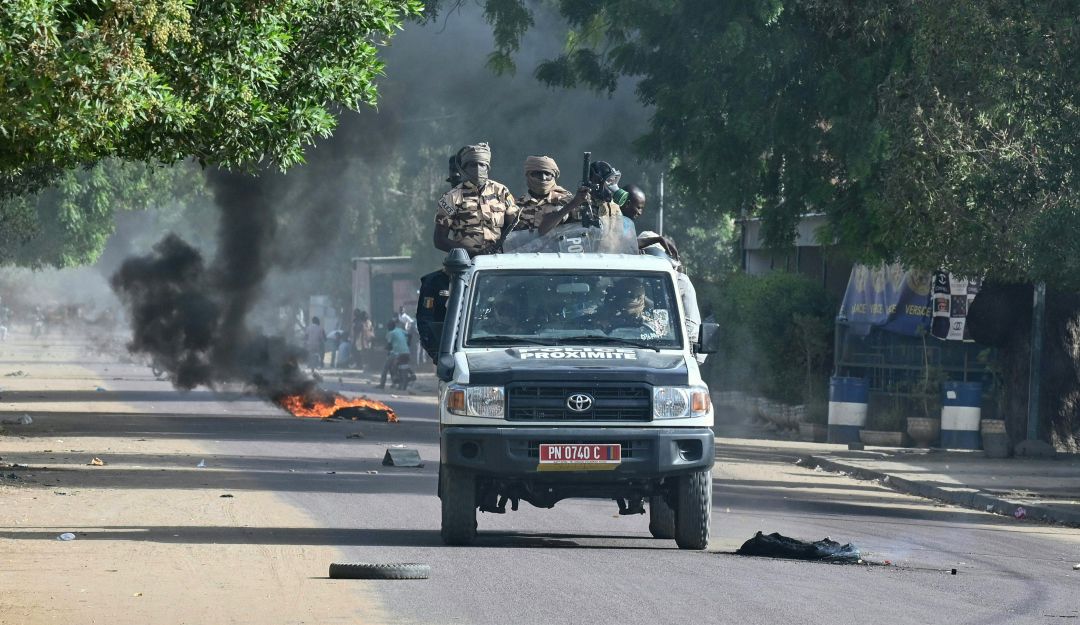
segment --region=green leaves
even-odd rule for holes
[[[134,166],[136,162],[173,164],[193,156],[203,164],[246,169],[269,160],[283,169],[303,161],[303,151],[317,138],[330,135],[335,125],[334,107],[359,108],[376,102],[375,78],[382,73],[376,50],[408,19],[419,15],[422,5],[418,0],[273,0],[269,2],[169,0],[98,0],[90,3],[67,0],[9,0],[0,12],[0,222],[15,228],[0,244],[0,261],[61,264],[91,261],[111,226],[110,202],[128,203],[125,186],[135,180],[126,174],[111,185],[87,176],[87,171],[111,177],[124,167],[98,164],[113,157]],[[25,256],[26,245],[45,236],[60,236],[58,241],[34,243],[33,252]],[[64,184],[30,197],[56,181]]]

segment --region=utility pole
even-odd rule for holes
[[[1027,431],[1026,440],[1017,445],[1015,451],[1017,456],[1044,457],[1055,455],[1056,451],[1052,446],[1041,440],[1039,436],[1040,424],[1040,395],[1041,369],[1044,340],[1044,324],[1046,301],[1046,282],[1038,282],[1034,287],[1031,336],[1031,357],[1030,361],[1027,415]]]
[[[664,173],[661,171],[659,185],[659,206],[657,222],[657,233],[661,235],[663,234],[663,223],[664,201]]]

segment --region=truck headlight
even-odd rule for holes
[[[701,387],[654,387],[653,396],[653,413],[654,419],[665,419],[706,416],[711,412],[711,400],[707,388]]]
[[[503,387],[489,386],[467,386],[465,387],[452,387],[447,391],[446,407],[449,412],[455,415],[493,418],[504,418],[505,395]]]

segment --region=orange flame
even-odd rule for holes
[[[321,398],[313,398],[298,394],[280,397],[275,400],[277,404],[295,416],[305,418],[327,418],[333,416],[340,410],[347,408],[362,408],[374,411],[385,413],[387,422],[393,423],[398,421],[396,414],[390,406],[381,402],[362,397],[350,399],[339,394],[328,394]]]

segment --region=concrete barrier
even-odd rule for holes
[[[830,380],[830,390],[828,416],[828,443],[844,443],[859,442],[859,432],[866,424],[868,397],[868,385],[866,379],[860,378],[833,376]]]
[[[981,449],[980,426],[982,385],[978,382],[955,382],[947,381],[942,384],[942,407],[940,443],[942,448],[957,449]]]

